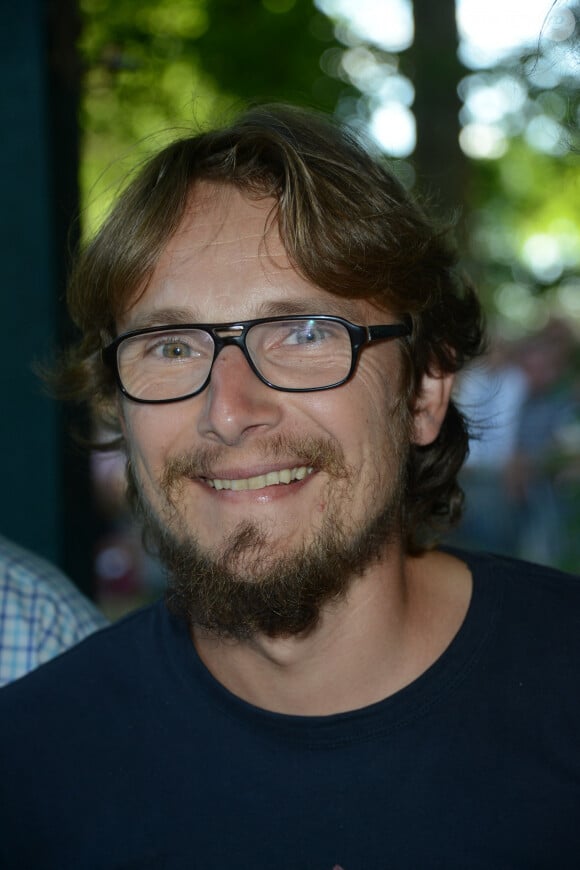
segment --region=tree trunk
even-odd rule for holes
[[[414,84],[416,93],[414,106],[417,128],[417,145],[414,157],[419,190],[431,196],[441,215],[447,218],[465,204],[466,161],[459,145],[459,112],[461,105],[458,93],[458,86],[464,72],[457,55],[458,40],[454,0],[414,0],[415,38],[413,48],[408,52],[407,71]]]

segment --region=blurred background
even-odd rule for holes
[[[59,406],[46,396],[34,369],[72,335],[63,300],[71,250],[95,231],[128,173],[152,151],[186,129],[223,122],[251,100],[286,100],[328,110],[366,136],[407,186],[427,195],[443,219],[454,218],[465,265],[479,286],[488,315],[492,341],[489,355],[461,377],[456,398],[472,419],[475,438],[462,481],[469,500],[465,521],[449,542],[512,554],[580,571],[580,198],[579,121],[580,117],[579,0],[239,0],[20,0],[4,18],[0,36],[3,89],[1,260],[3,272],[1,370],[5,413],[1,430],[3,499],[0,532],[54,561],[112,617],[159,594],[164,580],[156,563],[142,552],[138,534],[123,505],[123,458],[108,454],[87,455],[70,437],[71,426],[89,426],[77,409]]]

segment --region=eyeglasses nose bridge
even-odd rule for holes
[[[247,361],[251,364],[246,345],[246,336],[247,328],[241,325],[216,327],[211,330],[211,334],[214,341],[214,351],[212,363],[212,368],[222,350],[228,346],[235,346],[239,348]]]

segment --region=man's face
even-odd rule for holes
[[[350,547],[350,560],[338,559],[347,575],[363,569],[397,529],[407,442],[398,399],[400,360],[397,342],[382,342],[363,349],[353,379],[336,389],[307,393],[283,393],[266,386],[253,373],[238,347],[225,347],[216,360],[209,385],[198,395],[174,404],[144,405],[122,399],[121,418],[126,439],[132,478],[173,571],[192,571],[228,577],[220,595],[227,596],[227,584],[270,585],[299,563],[302,575],[310,562],[317,565],[309,586],[315,586],[323,564],[334,564],[330,552]],[[166,247],[145,290],[118,324],[121,330],[175,323],[217,323],[288,314],[336,314],[363,325],[395,321],[362,300],[342,300],[312,285],[292,269],[275,226],[265,233],[272,200],[251,201],[233,188],[200,185],[179,228]],[[193,546],[196,555],[193,563],[185,555]],[[344,591],[343,587],[327,591],[332,598]],[[286,589],[294,582],[286,575]]]

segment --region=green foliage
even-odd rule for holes
[[[332,27],[326,18],[314,9],[311,0],[248,0],[242,3],[237,0],[212,0],[210,11],[210,25],[198,42],[205,69],[223,89],[237,95],[244,101],[261,100],[289,100],[300,103],[313,104],[332,111],[342,85],[338,82],[325,76],[320,67],[320,57],[327,44],[334,42]]]
[[[84,235],[91,234],[124,178],[144,157],[181,132],[226,120],[249,101],[278,100],[314,105],[367,123],[378,92],[398,80],[398,58],[380,50],[364,37],[355,37],[343,21],[337,23],[344,45],[334,36],[334,23],[307,0],[80,0],[84,23],[80,47],[85,69],[81,125],[84,135],[81,180]],[[442,187],[452,207],[462,206],[467,217],[468,265],[475,272],[490,313],[523,323],[539,297],[549,298],[557,284],[570,279],[580,268],[580,174],[574,140],[579,102],[574,33],[556,41],[543,36],[535,47],[508,57],[501,64],[465,77],[459,86],[466,103],[462,112],[463,123],[471,123],[469,96],[480,89],[503,98],[506,109],[495,125],[506,148],[492,159],[463,159],[449,118],[456,114],[455,89],[438,58],[453,52],[454,33],[448,31],[445,51],[439,42],[433,55],[424,50],[414,52],[413,79],[424,95],[414,104],[419,140],[428,145],[414,161],[419,175]],[[441,34],[422,17],[416,19],[418,46]],[[536,148],[529,131],[538,130],[546,117],[555,136]],[[358,79],[343,60],[354,45],[359,49]],[[438,101],[425,99],[426,82],[439,82]],[[442,125],[456,139],[452,148],[444,137],[437,149]],[[433,156],[425,165],[425,154]]]
[[[503,330],[515,333],[538,326],[550,311],[559,310],[561,298],[572,304],[561,314],[580,313],[580,297],[574,305],[574,294],[580,295],[580,284],[574,291],[580,266],[580,164],[574,151],[558,156],[537,152],[519,137],[512,140],[505,154],[497,160],[472,161],[470,169],[469,213],[470,269],[476,271],[478,285],[492,319],[501,321]]]
[[[320,54],[334,40],[329,20],[314,9],[311,0],[104,0],[80,0],[84,26],[79,48],[85,68],[81,124],[84,135],[81,183],[84,234],[90,234],[114,196],[120,181],[144,156],[174,136],[176,131],[226,120],[231,111],[252,100],[287,100],[331,110],[343,85],[320,71]]]

